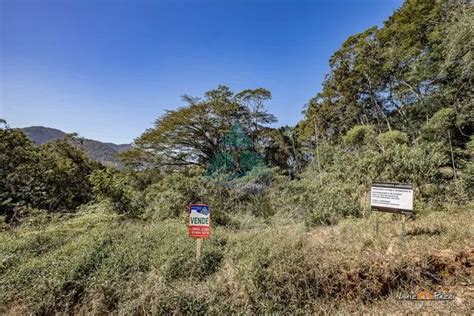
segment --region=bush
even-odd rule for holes
[[[342,218],[349,216],[360,216],[369,205],[368,201],[370,186],[374,181],[400,182],[413,184],[415,191],[415,202],[426,208],[426,202],[431,204],[430,208],[441,208],[444,204],[467,203],[469,199],[470,163],[466,161],[458,180],[453,181],[454,173],[448,166],[449,160],[442,143],[423,142],[410,147],[407,135],[398,131],[392,131],[381,134],[376,140],[381,147],[360,145],[370,143],[373,135],[369,127],[364,126],[355,128],[348,132],[345,138],[346,145],[332,145],[324,144],[320,147],[321,165],[321,175],[316,162],[311,163],[298,180],[280,179],[271,190],[270,199],[273,209],[277,210],[275,220],[304,220],[309,226],[333,224]],[[358,144],[358,150],[353,149],[354,144]]]
[[[362,209],[359,202],[359,194],[361,193],[358,183],[351,179],[350,175],[343,176],[336,173],[325,172],[322,176],[322,185],[318,182],[319,175],[315,168],[310,167],[307,171],[302,174],[300,179],[289,181],[285,179],[280,179],[276,185],[270,192],[271,207],[276,210],[275,219],[280,222],[304,221],[308,226],[323,225],[334,225],[341,219],[348,216],[360,216]]]
[[[93,186],[93,189],[97,199],[104,199],[108,201],[112,204],[114,210],[119,214],[124,214],[130,216],[137,216],[142,213],[144,205],[142,194],[133,187],[130,183],[130,179],[123,173],[118,172],[111,169],[104,169],[100,170],[96,170],[90,177],[90,180]]]
[[[46,210],[50,212],[70,212],[78,206],[92,200],[92,187],[88,179],[88,175],[98,168],[98,164],[94,163],[87,158],[83,152],[73,147],[65,141],[58,141],[39,146],[33,145],[19,129],[0,128],[0,215],[4,215],[9,223],[22,217],[19,211],[25,207],[31,207]]]
[[[245,213],[267,218],[273,214],[270,208],[266,192],[271,182],[271,176],[269,169],[253,170],[244,177],[230,180],[225,176],[217,178],[212,178],[194,173],[172,172],[164,176],[162,180],[148,187],[145,192],[145,199],[147,207],[146,216],[150,218],[160,219],[186,217],[188,206],[194,203],[202,203],[211,205],[213,224],[238,227],[239,223],[230,219],[233,215]]]
[[[178,172],[171,172],[163,177],[163,179],[147,188],[145,192],[145,199],[147,206],[147,216],[158,219],[175,218],[187,215],[187,209],[190,203],[206,203],[203,192],[207,186],[205,178],[197,176],[188,175]]]
[[[422,129],[422,134],[423,138],[433,141],[437,141],[444,140],[448,139],[448,133],[451,133],[452,138],[455,134],[454,132],[455,128],[456,114],[452,108],[443,108],[434,114],[425,124]]]
[[[323,225],[335,225],[343,218],[351,216],[361,216],[361,207],[359,204],[357,193],[352,186],[348,186],[341,183],[335,183],[324,186],[318,196],[318,198],[312,206],[312,209],[306,218],[305,222],[308,226]]]
[[[369,145],[374,143],[375,139],[375,133],[373,127],[369,125],[356,125],[349,130],[343,138],[343,142],[348,145],[356,146]]]
[[[39,229],[26,226],[0,233],[0,307],[0,314],[74,314],[195,313],[219,314],[266,313],[296,314],[313,312],[312,308],[327,309],[326,304],[340,304],[343,312],[346,304],[353,303],[355,312],[369,302],[388,302],[387,296],[439,285],[434,283],[455,281],[454,286],[469,279],[469,226],[464,224],[473,219],[468,208],[458,210],[457,217],[447,213],[432,214],[414,222],[406,222],[408,235],[404,243],[398,243],[399,225],[387,225],[379,238],[374,241],[373,220],[343,221],[337,229],[318,229],[307,231],[301,224],[239,231],[217,228],[211,239],[204,241],[200,260],[195,259],[195,242],[187,237],[185,224],[177,220],[167,220],[158,225],[144,221],[128,220],[109,212],[101,212],[102,206],[90,205],[84,207],[83,212]]]
[[[377,140],[379,144],[383,149],[387,148],[391,146],[400,145],[404,145],[408,144],[409,140],[408,135],[405,133],[400,131],[394,130],[393,130],[381,134],[377,136]]]

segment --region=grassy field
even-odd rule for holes
[[[390,214],[376,213],[364,219],[346,220],[335,226],[317,228],[309,230],[302,224],[281,225],[255,224],[252,228],[233,230],[218,227],[214,229],[212,239],[203,242],[203,253],[200,260],[195,259],[195,242],[188,238],[184,219],[153,222],[125,219],[105,210],[100,204],[83,208],[80,214],[27,223],[18,228],[5,230],[0,233],[0,314],[61,312],[85,314],[90,313],[220,313],[305,312],[353,312],[357,311],[376,312],[419,311],[434,312],[472,312],[474,298],[472,276],[472,266],[474,259],[474,221],[472,207],[446,212],[435,212],[406,223],[407,236],[404,241],[400,241],[400,223]],[[398,301],[398,296],[428,290],[453,293],[456,297],[455,301],[435,302]],[[382,221],[379,236],[375,235],[375,215]]]

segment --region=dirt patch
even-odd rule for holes
[[[474,260],[474,247],[469,247],[458,253],[456,253],[450,250],[441,250],[434,253],[428,257],[428,268],[425,272],[425,275],[429,277],[435,284],[449,285],[457,282],[461,278],[470,278],[472,272],[472,268]]]

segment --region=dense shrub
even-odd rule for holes
[[[71,146],[67,141],[58,141],[39,146],[32,144],[20,130],[16,129],[5,128],[0,130],[0,215],[4,215],[8,222],[18,218],[21,210],[28,207],[43,209],[52,212],[72,211],[78,206],[89,201],[92,197],[92,188],[87,177],[99,166],[87,158],[84,153]]]
[[[305,221],[307,225],[311,226],[318,225],[329,225],[336,224],[341,218],[349,216],[360,216],[362,211],[359,201],[359,192],[358,183],[346,175],[336,173],[324,172],[322,175],[322,185],[319,180],[319,170],[311,165],[308,170],[302,174],[300,179],[289,181],[284,179],[280,179],[279,183],[271,190],[270,199],[272,206],[276,211],[276,216],[275,220],[292,221]]]
[[[320,168],[315,159],[296,181],[283,178],[276,182],[270,193],[272,208],[278,210],[275,220],[288,219],[304,220],[308,225],[333,224],[343,217],[363,215],[369,206],[369,193],[371,183],[377,181],[399,182],[413,184],[415,191],[415,214],[421,208],[439,208],[446,204],[467,203],[472,189],[472,159],[459,160],[458,165],[463,166],[457,177],[451,167],[449,149],[447,152],[445,143],[438,141],[422,141],[415,145],[410,145],[407,134],[394,130],[376,136],[370,126],[356,126],[344,136],[344,144],[337,145],[324,143],[320,145]]]
[[[112,204],[113,208],[117,213],[132,216],[138,216],[143,210],[143,206],[144,206],[142,194],[131,185],[131,180],[125,173],[121,173],[111,169],[100,169],[102,170],[97,170],[90,176],[90,180],[93,186],[94,193],[98,199],[106,199]]]
[[[437,290],[441,282],[451,287],[469,283],[470,235],[469,225],[462,225],[472,220],[472,213],[467,208],[457,210],[456,216],[447,213],[431,214],[414,222],[407,222],[407,239],[402,243],[398,243],[399,225],[394,222],[384,227],[384,234],[374,239],[374,220],[343,221],[336,229],[321,228],[308,231],[301,224],[246,230],[215,229],[211,239],[203,241],[201,259],[195,260],[195,241],[187,237],[185,224],[178,220],[167,220],[159,223],[124,219],[95,205],[87,205],[81,214],[40,228],[25,227],[0,233],[0,304],[0,314],[141,314],[231,314],[250,313],[302,314],[333,311],[328,305],[337,304],[343,313],[348,312],[346,304],[353,303],[354,313],[370,303],[388,304],[392,295],[399,309],[398,294],[422,289]],[[469,304],[465,304],[464,313],[469,312]]]
[[[163,179],[147,188],[145,192],[145,200],[148,207],[147,214],[152,217],[157,219],[174,218],[181,216],[187,212],[187,207],[192,203],[204,203],[206,202],[203,196],[205,190],[208,185],[206,179],[196,174],[187,174],[179,172],[171,172],[163,177]]]
[[[270,208],[265,208],[269,198],[265,194],[271,183],[271,174],[269,169],[262,170],[253,170],[244,177],[230,180],[225,176],[216,178],[203,176],[199,170],[190,170],[183,172],[171,172],[164,175],[162,179],[148,187],[144,192],[145,196],[146,210],[145,217],[153,219],[160,219],[186,217],[188,206],[193,203],[203,203],[211,205],[213,224],[232,226],[239,226],[237,222],[231,220],[232,215],[246,213],[254,216],[265,217],[272,215]]]
[[[343,138],[343,142],[348,145],[358,146],[370,144],[374,144],[375,133],[372,126],[364,125],[356,125],[349,130]]]
[[[389,131],[378,135],[377,137],[377,141],[380,146],[384,149],[388,148],[391,146],[400,145],[404,145],[408,144],[409,140],[408,135],[405,133],[400,131],[394,130],[393,131]]]

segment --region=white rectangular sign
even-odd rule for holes
[[[390,183],[373,183],[371,189],[371,206],[384,209],[385,208],[413,212],[413,190],[412,186],[408,184]]]

